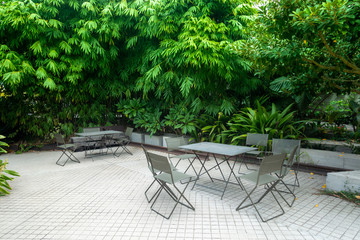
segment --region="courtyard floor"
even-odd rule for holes
[[[19,172],[22,177],[17,177],[10,183],[13,189],[8,196],[0,197],[0,239],[148,239],[360,239],[360,207],[337,198],[319,194],[326,181],[325,176],[303,172],[299,173],[301,187],[296,188],[297,199],[291,209],[279,198],[285,210],[285,214],[266,223],[261,221],[253,207],[234,211],[246,194],[237,186],[230,184],[222,201],[220,189],[224,186],[221,182],[212,183],[205,175],[199,180],[199,184],[192,189],[192,183],[186,191],[185,195],[195,207],[195,212],[180,205],[175,210],[171,218],[167,220],[150,210],[150,205],[143,194],[153,179],[147,165],[144,153],[140,147],[135,145],[129,147],[133,155],[124,153],[116,158],[112,154],[85,159],[83,152],[74,153],[82,163],[69,162],[63,167],[54,164],[62,152],[51,151],[1,155],[1,159],[7,158],[9,162],[7,168]],[[260,210],[267,216],[277,211],[275,203],[270,194],[259,205]],[[166,196],[162,196],[155,206],[166,211],[172,203]],[[186,160],[179,165],[178,169],[186,169]],[[153,151],[165,155],[167,153],[149,149]],[[212,174],[218,174],[219,170],[214,169]],[[293,175],[288,177],[287,181],[292,181]],[[246,184],[247,189],[251,189],[251,184]],[[242,171],[247,172],[246,168],[242,167]],[[265,190],[260,188],[258,194]],[[198,169],[201,165],[196,161]],[[150,191],[155,192],[155,188]]]

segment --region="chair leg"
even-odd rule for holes
[[[152,200],[153,200],[156,195],[157,195],[158,191],[160,191],[161,187],[157,189],[157,190],[153,196],[149,199],[149,196],[148,198],[147,193],[156,181],[157,180],[153,180],[153,181],[146,190],[145,192],[145,196],[149,204]]]
[[[236,211],[239,211],[241,209],[248,208],[246,207],[252,206],[254,207],[259,216],[263,222],[266,222],[270,220],[280,216],[284,214],[285,212],[284,210],[277,199],[272,191],[273,187],[277,192],[276,188],[275,188],[279,181],[277,181],[271,185],[264,194],[260,197],[258,201],[254,202],[251,197],[251,195],[255,190],[258,187],[256,186],[252,189],[250,193],[248,193],[246,189],[243,185],[241,182],[241,184],[244,189],[244,190],[247,195],[245,198],[239,205],[236,209]],[[256,205],[257,204],[269,193],[270,192],[275,199],[277,203],[281,210],[281,213],[277,215],[265,220],[258,209]],[[250,204],[243,206],[242,205],[249,197],[251,204]],[[282,195],[278,192],[280,196]]]
[[[129,154],[132,155],[133,155],[129,149],[128,150],[127,146],[130,142],[127,143],[122,145],[119,145],[115,151],[112,153],[117,157],[119,157],[124,151]],[[122,148],[122,150],[118,155],[117,152],[118,151],[121,146]]]
[[[197,177],[198,175],[198,174],[196,170],[193,165],[193,162],[197,159],[195,158],[197,157],[193,158],[192,162],[189,157],[189,160],[188,158],[189,164],[185,171],[183,172],[186,173],[189,169],[191,166],[193,170]],[[184,182],[180,181],[182,185],[183,184],[185,184],[188,182]],[[196,181],[197,179],[196,177],[194,180],[190,180],[192,181]],[[179,162],[181,160],[180,158]]]
[[[294,191],[291,191],[289,187],[287,185],[282,179],[281,182],[287,189],[289,191],[284,193],[291,194],[292,196],[292,200],[290,204],[282,195],[281,195],[283,199],[287,204],[290,207],[292,207],[296,199],[296,194],[295,196]],[[279,193],[283,191],[280,191],[278,190]]]
[[[65,151],[63,150],[62,149],[62,154],[61,155],[56,162],[56,164],[60,166],[64,166],[69,159],[69,158],[63,163],[65,164],[60,164],[59,162],[63,155],[65,155]]]
[[[188,201],[184,195],[184,193],[186,190],[190,182],[190,180],[188,183],[183,190],[184,191],[180,191],[175,185],[173,185],[174,187],[180,195],[179,197],[175,196],[176,197],[175,200],[170,192],[169,194],[169,189],[171,193],[172,192],[165,182],[159,181],[157,181],[161,184],[161,188],[158,191],[156,195],[155,199],[150,208],[153,211],[165,218],[168,219],[170,218],[178,204],[180,204],[193,210],[195,210],[195,209],[192,204]],[[153,208],[154,205],[160,195],[163,189],[164,190],[173,198],[173,200],[176,202],[169,215],[167,216],[164,215],[158,211]],[[182,197],[188,203],[188,205],[180,201]]]
[[[241,167],[243,163],[246,167],[248,171],[249,170],[255,171],[256,169],[249,168],[246,162],[245,163],[243,159],[240,163],[239,169],[238,170],[238,174],[245,174],[241,172]]]
[[[56,164],[60,166],[65,166],[65,164],[66,164],[68,160],[70,160],[74,162],[80,163],[80,161],[75,157],[73,153],[72,153],[66,149],[62,149],[62,153],[58,160],[57,160]],[[62,164],[59,163],[60,160],[64,155],[68,157],[66,161]]]

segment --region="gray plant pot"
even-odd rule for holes
[[[166,147],[167,147],[166,139],[168,138],[172,138],[179,137],[175,134],[169,133],[165,133],[163,137],[163,145],[161,146]]]
[[[144,139],[144,135],[143,133],[133,132],[130,139],[131,139],[132,142],[141,143],[142,145],[145,141]]]
[[[158,146],[163,146],[163,136],[159,136],[153,135],[151,136],[147,134],[145,134],[145,144],[153,145]]]

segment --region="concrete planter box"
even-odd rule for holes
[[[144,138],[145,144],[146,144],[158,146],[163,146],[163,136],[159,136],[153,135],[151,136],[147,134],[145,134],[145,140]]]
[[[167,147],[166,139],[168,138],[172,138],[179,137],[175,134],[170,134],[172,133],[168,134],[170,133],[165,133],[163,137],[163,145],[161,146],[166,147]]]
[[[343,152],[328,151],[324,150],[306,149],[301,148],[300,162],[302,163],[319,166],[339,169],[350,170],[357,170],[355,171],[331,172],[327,174],[326,181],[326,189],[334,191],[341,191],[360,192],[360,155]]]
[[[327,167],[348,170],[360,170],[360,155],[355,154],[338,152],[321,150],[309,149],[305,149],[301,148],[300,162],[302,163]]]
[[[167,147],[166,140],[166,138],[172,138],[181,137],[181,136],[174,134],[165,134],[163,137],[163,147]],[[194,143],[194,140],[190,141],[190,138],[192,137],[187,136],[183,136],[186,144],[189,144]]]
[[[133,132],[130,138],[132,142],[141,143],[142,145],[145,141],[144,139],[144,135],[143,133]]]
[[[360,191],[360,171],[346,171],[342,172],[338,172],[328,173],[326,180],[326,187],[328,190],[337,191],[349,191],[355,193],[359,193]]]

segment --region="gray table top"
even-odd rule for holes
[[[204,152],[222,155],[229,156],[234,156],[242,154],[248,152],[253,151],[258,149],[253,147],[239,146],[208,142],[199,142],[201,143],[197,143],[186,145],[181,146],[178,148],[183,149],[195,151]]]
[[[84,137],[99,136],[114,134],[120,134],[124,132],[111,130],[105,130],[107,131],[103,131],[89,132],[79,133],[75,133],[75,135]]]

